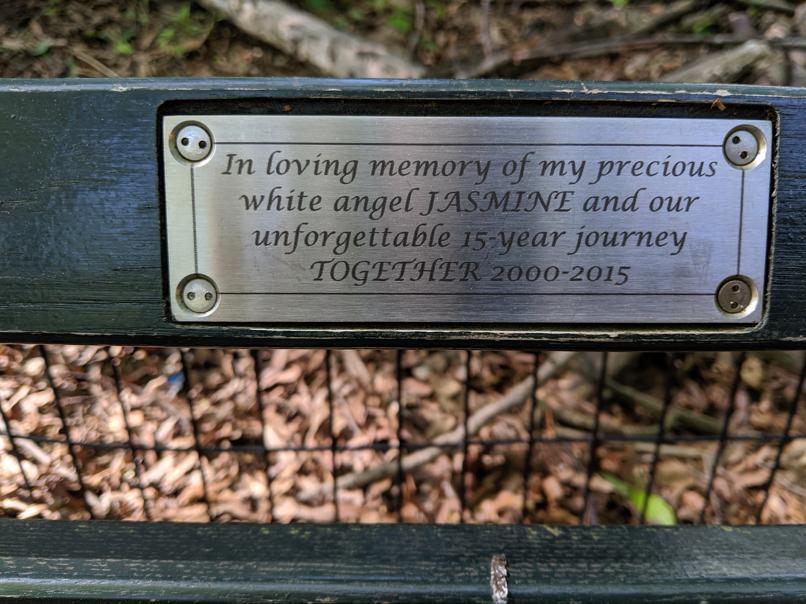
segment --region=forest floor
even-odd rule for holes
[[[0,398],[13,434],[32,437],[15,439],[32,492],[28,492],[7,438],[0,438],[0,514],[83,518],[89,506],[97,517],[126,519],[328,521],[336,518],[332,484],[336,467],[339,519],[346,521],[474,522],[635,523],[642,518],[642,493],[655,469],[648,521],[667,522],[670,509],[678,522],[706,522],[755,523],[779,449],[776,435],[783,435],[796,392],[802,359],[801,353],[751,353],[743,360],[730,353],[648,354],[609,353],[589,508],[583,510],[591,447],[588,441],[599,401],[598,377],[602,354],[435,351],[372,351],[276,350],[253,354],[242,350],[195,350],[184,353],[174,350],[60,346],[47,349],[54,392],[47,378],[46,364],[37,347],[0,347]],[[785,448],[761,520],[767,522],[806,522],[806,438],[797,438]],[[537,369],[539,374],[567,360],[533,392],[485,422],[475,434],[475,417],[488,411]],[[427,446],[462,428],[468,417],[472,441],[465,451],[461,439],[414,463]],[[741,372],[723,450],[719,444],[738,366]],[[664,443],[656,457],[659,410],[669,396]],[[789,434],[806,434],[806,406],[800,405]],[[58,406],[63,409],[77,458],[71,459]],[[707,507],[705,498],[716,454],[720,456]],[[411,465],[398,474],[398,442]],[[86,496],[83,501],[75,463],[81,470]],[[206,451],[200,472],[196,443]],[[375,474],[363,483],[350,481],[366,473]]]

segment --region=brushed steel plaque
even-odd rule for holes
[[[684,118],[448,117],[177,115],[162,118],[165,207],[171,310],[176,321],[254,323],[474,323],[587,324],[754,324],[762,319],[770,206],[772,128],[769,121]]]

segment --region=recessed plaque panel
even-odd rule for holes
[[[683,324],[743,325],[760,322],[763,310],[770,198],[772,128],[770,122],[757,120],[642,118],[176,115],[162,118],[164,182],[171,313],[176,321],[255,323],[378,323]]]

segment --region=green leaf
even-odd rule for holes
[[[63,7],[60,0],[49,0],[47,4],[42,13],[45,17],[56,17],[60,16],[63,10]]]
[[[78,73],[78,67],[73,57],[69,56],[66,61],[68,77],[77,77]]]
[[[331,0],[304,0],[303,5],[306,10],[313,13],[324,14],[334,12],[335,8]]]
[[[712,15],[705,15],[695,20],[692,24],[691,27],[692,32],[696,34],[704,34],[708,33],[715,25]]]
[[[412,15],[406,11],[401,9],[397,9],[385,19],[387,24],[399,33],[404,35],[410,32],[413,26],[412,19]]]
[[[119,55],[132,55],[134,51],[131,41],[135,35],[135,31],[131,29],[127,29],[117,34],[112,34],[107,37],[111,43],[113,52]]]
[[[429,12],[434,15],[437,20],[442,20],[446,16],[447,10],[447,3],[442,0],[427,0],[427,7]]]
[[[187,3],[179,7],[179,8],[172,17],[172,21],[177,24],[182,24],[186,22],[190,19],[191,15],[191,3]]]
[[[113,47],[113,53],[120,55],[125,55],[127,56],[133,54],[134,50],[131,44],[124,38],[120,38],[114,42]]]
[[[366,16],[365,11],[361,8],[352,7],[354,8],[350,8],[347,14],[348,17],[351,21],[358,22],[362,21]]]
[[[50,49],[49,42],[45,40],[41,40],[36,44],[30,52],[31,56],[38,57],[45,55]]]
[[[156,37],[156,41],[157,47],[163,50],[167,49],[171,43],[175,35],[176,31],[173,27],[168,26],[162,29]]]
[[[652,524],[672,526],[677,524],[676,516],[672,506],[660,496],[655,494],[650,494],[647,502],[645,490],[635,487],[608,473],[600,473],[601,477],[612,485],[616,493],[627,499],[634,511],[640,514],[646,504],[646,520]]]
[[[616,8],[619,9],[625,8],[629,1],[630,0],[610,0],[612,5]]]
[[[434,40],[428,38],[424,38],[420,40],[418,47],[419,46],[423,51],[430,52],[437,53],[440,47]]]

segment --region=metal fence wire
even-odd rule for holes
[[[532,522],[583,524],[664,522],[665,502],[677,512],[673,521],[689,523],[775,523],[803,521],[785,511],[802,503],[806,435],[799,412],[806,367],[800,353],[535,353],[384,351],[163,350],[140,347],[4,347],[0,369],[0,515],[155,520],[347,521]],[[634,384],[622,377],[625,370],[635,374]],[[692,399],[711,402],[692,407]]]

